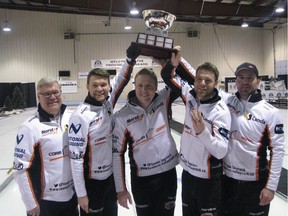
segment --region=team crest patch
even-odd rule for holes
[[[284,125],[282,124],[277,124],[275,127],[275,133],[278,134],[283,134],[284,132]]]
[[[218,130],[221,135],[228,140],[229,140],[229,130],[228,130],[224,128],[219,128]]]

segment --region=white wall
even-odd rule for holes
[[[71,75],[70,79],[78,81],[78,94],[65,94],[65,101],[75,101],[83,100],[87,93],[85,85],[86,80],[78,80],[78,72],[91,71],[91,60],[100,59],[125,58],[125,52],[130,43],[136,40],[137,33],[145,31],[146,27],[142,19],[130,19],[129,21],[133,28],[128,34],[123,28],[127,19],[112,18],[110,27],[105,27],[103,23],[108,17],[76,15],[69,14],[34,12],[28,11],[7,10],[9,24],[13,28],[11,32],[0,32],[0,82],[37,82],[41,77],[48,76],[57,77],[59,70],[71,70]],[[226,76],[233,76],[233,72],[238,65],[246,61],[256,64],[262,75],[274,75],[274,60],[287,60],[287,24],[275,29],[274,32],[265,28],[244,28],[233,26],[227,26],[212,24],[182,23],[175,21],[169,32],[171,37],[175,38],[175,45],[181,45],[183,49],[183,56],[195,67],[205,61],[210,61],[217,66],[221,74],[221,81]],[[67,29],[77,33],[76,40],[64,40],[64,33]],[[186,33],[189,28],[198,29],[200,33],[198,38],[189,38]],[[0,9],[0,23],[4,22],[5,9]],[[132,85],[130,84],[122,97],[130,90]],[[273,33],[274,35],[275,50],[273,52]],[[135,68],[136,73],[139,68]],[[158,74],[159,69],[155,69]]]
[[[285,24],[276,26],[267,25],[265,30],[263,30],[263,38],[264,56],[264,60],[263,64],[264,66],[263,73],[275,76],[275,67],[274,63],[276,64],[277,61],[281,61],[285,60],[288,61],[287,40],[287,23]],[[286,74],[288,73],[287,71]]]

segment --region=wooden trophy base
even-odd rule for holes
[[[169,48],[159,47],[151,45],[134,42],[131,43],[131,44],[140,48],[140,55],[149,56],[151,56],[155,58],[162,59],[170,59],[172,55],[172,52],[176,53],[177,51],[177,50]]]

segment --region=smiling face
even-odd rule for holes
[[[43,84],[38,90],[37,96],[40,104],[43,110],[52,115],[57,115],[60,113],[60,109],[62,104],[62,97],[60,85],[56,82],[48,84]]]
[[[246,100],[247,100],[251,93],[255,93],[259,84],[260,81],[254,73],[248,70],[243,70],[239,72],[238,71],[236,78],[236,83],[237,89],[240,95],[241,99]]]
[[[109,93],[110,89],[110,87],[109,78],[102,76],[94,75],[90,77],[89,81],[86,85],[88,91],[91,97],[93,97],[96,101],[101,102],[103,102],[107,97]]]
[[[139,104],[142,108],[147,109],[154,97],[157,90],[157,83],[155,83],[155,79],[153,79],[150,75],[146,74],[140,74],[142,75],[138,75],[135,79],[135,90],[137,99]]]
[[[211,71],[203,69],[201,69],[197,71],[194,83],[195,91],[198,99],[202,101],[208,100],[214,96],[214,88],[216,87],[217,83],[216,76],[215,78],[215,73]]]

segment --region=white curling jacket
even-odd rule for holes
[[[125,62],[122,68],[115,76],[111,82],[111,91],[107,99],[102,103],[98,102],[89,95],[86,98],[83,104],[79,105],[76,111],[72,115],[69,122],[69,144],[71,163],[76,192],[78,197],[82,197],[88,195],[85,186],[85,178],[101,180],[107,179],[112,173],[112,141],[111,122],[113,113],[113,109],[119,97],[127,83],[129,82],[133,67],[126,62]]]
[[[182,57],[179,66],[176,68],[169,62],[164,66],[161,72],[161,75],[164,81],[173,91],[178,92],[181,96],[185,105],[185,112],[184,127],[181,136],[180,161],[180,165],[193,176],[206,179],[216,178],[222,175],[223,171],[222,166],[222,160],[228,151],[229,131],[230,131],[231,119],[228,108],[223,100],[219,97],[217,88],[215,91],[215,96],[208,100],[204,101],[200,101],[197,99],[195,90],[193,85],[189,84],[186,80],[180,79],[190,76],[193,81],[194,77],[195,71]],[[200,110],[206,127],[202,133],[196,135],[190,113],[191,109],[196,109]],[[174,72],[176,69],[177,75],[175,76]]]
[[[56,121],[47,113],[46,113],[39,104],[37,113],[29,118],[21,124],[18,131],[14,153],[14,157],[13,166],[15,171],[14,173],[14,177],[19,186],[20,192],[27,211],[39,206],[39,201],[40,199],[60,202],[69,201],[75,193],[70,165],[67,130],[68,130],[68,120],[73,111],[67,109],[65,105],[62,105],[60,118]]]
[[[116,191],[119,192],[127,190],[125,182],[125,153],[128,147],[129,149],[129,157],[130,161],[131,175],[142,176],[149,176],[170,170],[178,164],[178,154],[175,143],[170,131],[169,123],[167,113],[170,98],[171,90],[167,88],[164,88],[156,94],[153,100],[146,111],[141,107],[134,103],[133,103],[131,99],[136,97],[134,91],[130,92],[128,96],[129,102],[113,116],[113,170],[116,187]]]
[[[221,94],[227,104],[230,111],[232,119],[230,141],[228,151],[228,153],[224,159],[224,167],[225,175],[238,180],[251,181],[256,181],[263,180],[267,182],[266,187],[272,191],[276,191],[280,176],[284,154],[284,129],[283,118],[279,115],[279,110],[264,100],[262,98],[260,90],[255,94],[250,95],[246,104],[241,101],[238,93],[233,95],[223,92]],[[269,151],[269,157],[267,161],[267,154]]]

